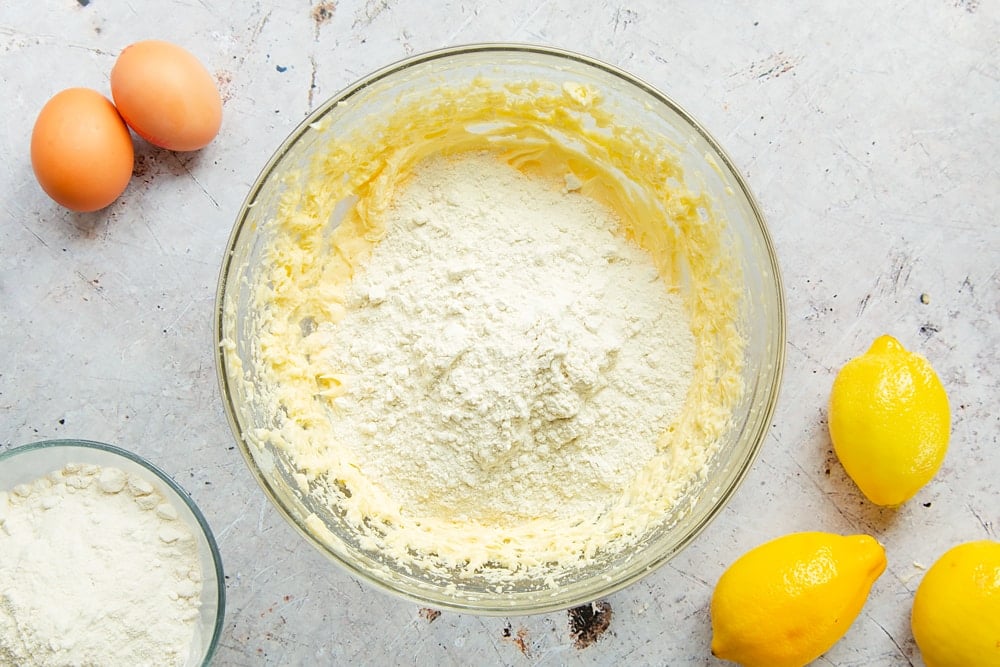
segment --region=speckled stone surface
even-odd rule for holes
[[[726,566],[747,549],[778,534],[807,529],[872,533],[887,546],[889,566],[849,634],[818,662],[833,665],[922,665],[909,629],[909,605],[924,568],[955,542],[997,537],[1000,530],[1000,171],[1000,3],[987,0],[805,3],[743,2],[395,1],[292,2],[165,0],[6,0],[0,4],[0,249],[0,449],[60,436],[113,442],[151,458],[189,490],[216,531],[227,573],[228,611],[215,665],[430,664],[588,665],[593,664],[712,665],[708,603],[714,583]],[[253,481],[229,431],[216,384],[211,327],[217,272],[236,211],[256,174],[287,133],[319,102],[368,72],[415,52],[474,41],[533,42],[569,48],[623,67],[666,92],[699,119],[732,154],[764,208],[783,268],[789,321],[786,371],[779,405],[760,457],[734,499],[690,548],[648,578],[602,601],[593,642],[576,642],[569,612],[505,619],[432,612],[374,590],[340,571],[285,524]],[[35,114],[52,94],[65,87],[90,86],[108,95],[108,74],[120,48],[144,37],[176,41],[196,53],[218,80],[225,102],[223,132],[198,154],[172,154],[138,142],[135,176],[125,195],[103,213],[71,214],[47,200],[32,177],[28,145]],[[931,359],[949,391],[954,419],[951,449],[939,475],[902,509],[878,509],[864,499],[839,467],[826,434],[825,405],[836,368],[885,332]]]

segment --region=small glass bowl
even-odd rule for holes
[[[520,44],[476,44],[420,54],[370,74],[320,105],[279,146],[255,180],[237,217],[220,273],[216,307],[217,369],[226,412],[242,454],[264,492],[289,523],[332,560],[375,586],[423,605],[472,613],[503,615],[541,613],[583,604],[625,587],[666,562],[691,542],[721,510],[747,473],[760,448],[775,407],[784,360],[785,312],[777,261],[762,214],[747,185],[722,148],[694,118],[668,97],[643,81],[611,65],[564,50]],[[745,342],[742,372],[743,395],[735,405],[717,451],[693,490],[636,549],[580,570],[553,589],[535,585],[498,591],[488,584],[455,577],[446,581],[364,549],[347,523],[297,490],[295,465],[284,452],[268,443],[251,443],[254,433],[273,426],[271,408],[260,404],[260,393],[242,381],[254,366],[254,314],[250,292],[268,245],[268,228],[288,187],[287,174],[306,170],[331,136],[347,137],[362,136],[408,100],[424,96],[444,83],[462,85],[486,79],[498,87],[541,80],[556,86],[592,85],[627,121],[647,135],[663,138],[683,171],[686,185],[710,196],[717,218],[728,221],[725,230],[743,281],[738,312],[734,314]],[[337,208],[328,225],[338,225]]]
[[[216,650],[225,616],[225,589],[221,557],[215,540],[206,519],[187,493],[164,472],[137,454],[112,445],[86,440],[65,439],[38,442],[16,447],[0,453],[0,490],[9,491],[19,484],[29,483],[61,469],[68,464],[92,464],[104,467],[113,467],[139,476],[154,486],[157,492],[176,509],[178,517],[191,531],[196,541],[202,577],[199,618],[187,665],[208,667]]]

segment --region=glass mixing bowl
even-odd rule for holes
[[[177,519],[185,524],[194,536],[199,558],[202,585],[198,619],[187,665],[208,667],[217,648],[225,616],[225,587],[221,557],[215,539],[205,518],[190,496],[169,476],[147,460],[127,450],[112,445],[86,440],[64,439],[38,442],[16,447],[0,453],[0,491],[9,491],[20,484],[27,484],[71,464],[113,467],[130,474],[134,474],[153,485],[156,490],[177,512]]]
[[[353,574],[385,590],[428,606],[484,614],[539,613],[581,604],[623,588],[666,562],[691,542],[720,511],[748,471],[762,443],[775,405],[784,359],[785,317],[777,262],[760,209],[729,157],[701,125],[669,98],[641,80],[617,68],[577,54],[537,46],[483,44],[446,49],[415,56],[371,74],[322,104],[293,131],[262,169],[239,212],[220,274],[216,312],[217,368],[228,418],[246,461],[266,495],[297,530],[325,554]],[[499,588],[475,577],[442,577],[402,565],[367,547],[341,514],[299,490],[295,462],[271,442],[253,436],[275,424],[275,410],[253,386],[255,314],[251,290],[265,261],[272,221],[296,174],[307,170],[332,136],[348,137],[379,133],[378,121],[437,87],[473,83],[503,87],[541,80],[570,91],[597,90],[616,121],[657,139],[683,169],[684,186],[708,196],[716,219],[723,221],[727,251],[741,284],[733,319],[744,341],[741,369],[743,392],[732,407],[727,426],[710,461],[682,499],[634,549],[628,549],[561,577],[555,587],[536,581]],[[337,225],[353,202],[346,198],[330,204],[321,214],[330,228]],[[347,178],[337,172],[329,178]]]

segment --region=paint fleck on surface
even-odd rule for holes
[[[227,103],[232,97],[232,74],[228,71],[222,70],[215,73],[215,79],[223,104]]]
[[[745,76],[762,81],[774,79],[792,71],[800,62],[801,58],[790,56],[781,51],[779,51],[763,59],[752,62],[749,66],[731,76]]]
[[[571,636],[574,640],[575,647],[582,650],[592,645],[607,631],[610,626],[612,615],[611,605],[603,600],[574,608],[568,611]]]
[[[612,32],[616,33],[621,30],[623,31],[628,28],[631,24],[635,23],[638,18],[638,14],[634,10],[620,7],[614,13],[612,24]]]
[[[952,0],[955,7],[963,9],[969,13],[973,13],[977,11],[980,4],[980,0]]]
[[[356,13],[356,17],[352,27],[365,27],[372,24],[378,16],[387,10],[391,9],[392,5],[395,0],[366,0],[363,8]]]
[[[524,656],[530,657],[530,647],[528,641],[528,632],[527,628],[523,626],[519,627],[515,634],[511,625],[507,624],[503,629],[502,636],[504,640],[512,642]]]
[[[425,619],[430,623],[434,622],[441,614],[440,610],[436,610],[429,608],[421,608],[419,611],[419,615]]]
[[[925,338],[929,338],[935,334],[940,332],[940,327],[934,324],[930,323],[925,323],[919,327],[919,333]]]
[[[89,5],[90,4],[90,0],[77,0],[78,4],[81,6],[85,7]]]
[[[134,157],[132,178],[140,179],[145,183],[150,183],[152,180],[150,174],[157,170],[157,161],[155,156],[149,151],[144,150],[142,151],[137,151]]]
[[[332,19],[335,9],[335,2],[321,2],[314,6],[312,10],[312,20],[318,25],[322,24]]]

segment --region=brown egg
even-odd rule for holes
[[[110,100],[94,90],[83,88],[72,88],[59,92],[47,102],[38,115],[31,135],[31,163],[38,182],[46,193],[61,206],[80,212],[94,211],[105,207],[115,200],[125,189],[133,172],[134,156],[132,138],[126,125]]]
[[[140,136],[154,145],[174,151],[190,151],[202,148],[214,138],[220,129],[222,117],[222,104],[220,95],[212,77],[193,54],[179,46],[165,41],[148,40],[135,43],[125,48],[119,56],[111,72],[110,85],[114,101],[126,123]]]

